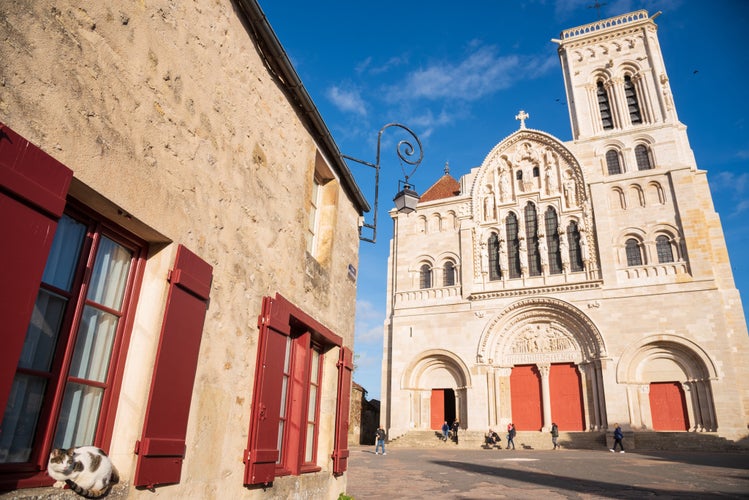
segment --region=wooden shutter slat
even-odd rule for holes
[[[353,353],[348,347],[341,347],[340,356],[338,364],[339,375],[336,414],[335,434],[334,449],[332,457],[333,461],[333,473],[337,475],[343,474],[347,469],[347,463],[349,455],[348,444],[348,436],[350,413],[350,405],[353,365]]]
[[[0,352],[0,411],[5,410],[44,270],[58,221],[63,212],[73,172],[0,122],[0,215],[0,231],[4,244],[0,245],[0,317],[2,321],[2,348]]]
[[[191,400],[208,298],[206,291],[211,289],[212,267],[181,244],[177,251],[174,268],[170,274],[170,284],[141,440],[135,445],[138,456],[133,484],[151,488],[159,484],[179,483],[186,445],[185,441]]]

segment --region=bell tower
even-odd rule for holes
[[[586,140],[634,132],[645,127],[651,128],[679,124],[657,36],[657,27],[654,21],[660,12],[650,18],[644,9],[631,13],[563,31],[560,40],[553,40],[559,44],[558,50],[562,66],[574,140]]]

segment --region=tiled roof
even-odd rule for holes
[[[422,194],[420,198],[420,202],[427,202],[456,196],[460,194],[460,183],[447,172],[439,179],[439,180]]]

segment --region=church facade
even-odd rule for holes
[[[443,421],[459,420],[463,429],[479,431],[513,424],[520,431],[548,431],[554,421],[562,431],[605,431],[618,421],[627,431],[700,431],[735,440],[746,437],[749,405],[749,340],[739,293],[735,286],[719,217],[714,209],[705,171],[698,168],[684,126],[678,118],[652,15],[639,11],[564,31],[557,41],[567,95],[573,140],[564,142],[545,132],[526,128],[527,112],[518,113],[519,129],[499,142],[478,166],[457,181],[448,172],[424,193],[415,213],[395,215],[388,274],[388,314],[385,326],[382,417],[392,439],[415,429],[439,429]]]

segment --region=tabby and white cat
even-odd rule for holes
[[[111,460],[104,451],[97,447],[91,446],[83,446],[66,449],[55,449],[51,451],[47,469],[49,476],[56,480],[54,487],[63,488],[66,484],[78,494],[88,498],[97,498],[107,494],[111,486],[119,481],[119,475]]]

